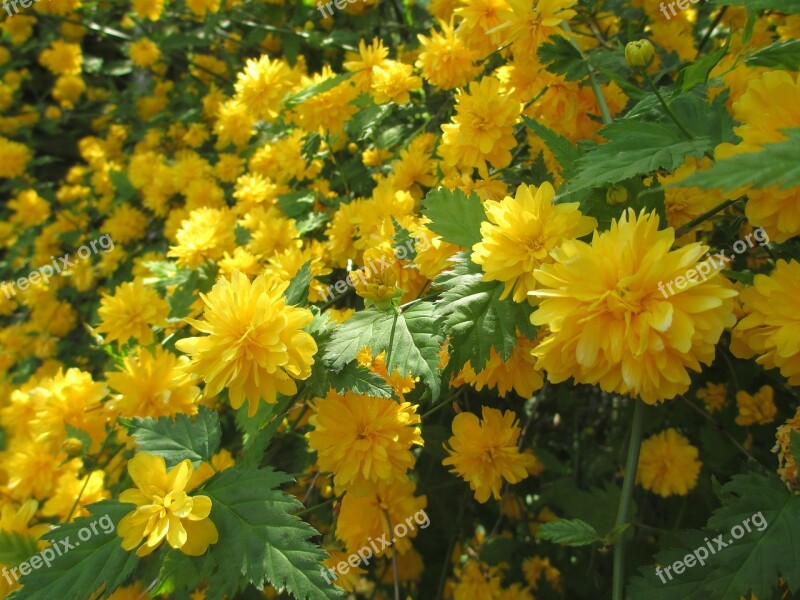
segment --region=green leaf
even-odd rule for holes
[[[179,551],[171,549],[166,555],[161,565],[157,586],[151,592],[151,596],[158,596],[162,594],[172,594],[178,589],[191,591],[199,585],[201,576],[193,558]]]
[[[498,536],[488,538],[479,546],[479,556],[480,560],[491,565],[495,565],[501,563],[510,563],[514,558],[516,552],[518,552],[520,544],[517,540],[509,539]]]
[[[591,544],[602,540],[593,527],[584,521],[577,519],[559,519],[556,521],[541,524],[537,530],[536,537],[538,539],[571,546],[582,546]]]
[[[395,229],[395,233],[392,238],[394,244],[392,246],[396,256],[400,256],[399,248],[403,248],[403,260],[411,261],[415,259],[417,254],[415,246],[415,239],[408,230],[399,223],[393,216],[392,221]]]
[[[170,306],[169,318],[179,320],[187,316],[190,312],[192,304],[196,301],[199,296],[197,289],[199,281],[199,276],[197,271],[192,271],[187,281],[176,288],[172,294],[168,298],[168,302]]]
[[[27,560],[40,551],[36,540],[31,536],[12,531],[0,530],[0,565],[4,565],[15,566],[22,562]]]
[[[333,88],[349,79],[354,74],[351,72],[347,72],[326,79],[310,86],[294,94],[287,96],[284,100],[284,105],[286,109],[290,109],[308,100]]]
[[[357,394],[361,394],[376,397],[394,398],[396,395],[393,388],[378,374],[371,371],[355,363],[348,363],[341,371],[337,372],[333,371],[329,373],[330,384],[338,393],[342,394],[346,391],[349,390]]]
[[[169,417],[162,417],[156,420],[151,417],[119,421],[136,440],[138,450],[164,457],[168,469],[185,459],[190,459],[195,467],[202,462],[208,462],[219,447],[221,439],[221,432],[218,413],[202,405],[195,420],[184,414],[177,414],[174,420]]]
[[[481,269],[470,260],[468,253],[463,251],[456,254],[454,267],[440,274],[434,281],[434,288],[442,290],[441,298],[436,302],[436,314],[441,320],[441,326],[448,338],[451,349],[451,359],[458,370],[468,361],[477,373],[486,365],[492,347],[504,360],[508,359],[518,340],[517,328],[531,339],[536,333],[529,321],[531,310],[527,303],[517,303],[510,299],[500,300],[504,287],[502,282],[493,281],[483,282]]]
[[[797,534],[797,523],[800,518],[800,497],[793,495],[777,478],[756,473],[735,475],[722,489],[723,505],[712,513],[706,530],[686,532],[679,536],[680,547],[659,552],[653,562],[661,565],[663,582],[655,572],[656,564],[650,564],[640,568],[638,576],[631,578],[626,596],[630,600],[668,600],[699,599],[738,600],[742,597],[774,598],[781,576],[793,594],[800,590],[800,538]],[[680,574],[664,573],[664,568],[684,559],[694,554],[693,565]],[[718,539],[725,545],[721,548],[714,539]],[[714,550],[713,554],[708,549],[708,543]],[[697,562],[702,557],[704,564]]]
[[[287,305],[302,306],[307,302],[311,277],[310,266],[311,260],[305,262],[298,272],[293,278],[284,293]]]
[[[566,138],[554,132],[547,127],[537,122],[526,115],[522,115],[522,119],[533,132],[544,141],[549,150],[553,153],[563,171],[562,175],[565,179],[571,177],[574,164],[583,154],[581,150],[576,147]]]
[[[440,235],[447,242],[468,248],[481,241],[480,227],[482,222],[487,220],[483,205],[479,197],[473,191],[468,198],[461,190],[452,191],[445,188],[439,188],[428,192],[423,201],[423,214],[432,221],[426,226],[432,231]]]
[[[790,442],[789,447],[791,454],[794,459],[796,464],[800,465],[800,433],[794,430],[790,430]]]
[[[137,191],[133,186],[125,173],[118,171],[111,170],[109,173],[109,178],[114,186],[116,193],[116,198],[128,201],[136,195]]]
[[[314,191],[298,191],[285,194],[278,197],[278,205],[281,210],[287,217],[296,218],[306,215],[313,207],[316,197]]]
[[[579,81],[589,75],[588,66],[581,55],[580,50],[566,38],[562,36],[552,36],[549,41],[541,44],[538,49],[538,56],[549,72],[564,75],[568,81]]]
[[[335,330],[328,345],[324,358],[329,367],[336,371],[340,371],[357,356],[363,347],[369,347],[373,358],[385,351],[388,372],[399,369],[401,376],[409,374],[420,377],[429,386],[433,400],[438,398],[441,386],[438,368],[441,337],[438,333],[438,325],[433,304],[419,301],[400,314],[383,312],[371,308],[357,313]]]
[[[24,587],[10,597],[16,600],[52,600],[58,598],[69,600],[88,597],[92,592],[99,591],[93,598],[106,598],[125,582],[140,560],[134,553],[123,550],[121,546],[122,538],[117,535],[116,525],[122,517],[131,511],[132,505],[106,500],[87,507],[92,516],[78,518],[74,522],[61,525],[43,536],[63,548],[60,556],[53,550],[54,557],[48,567],[45,563],[20,580]],[[88,530],[92,535],[85,540],[79,538],[80,530]],[[113,525],[115,530],[105,533],[109,525]],[[93,522],[97,533],[89,529]]]
[[[760,50],[745,59],[745,63],[749,66],[760,66],[775,69],[783,69],[796,71],[800,69],[800,40],[796,39],[791,39],[778,42]]]
[[[720,48],[681,70],[676,81],[674,95],[684,93],[699,85],[704,85],[708,80],[710,73],[728,51],[731,37],[729,36],[724,45]]]
[[[312,527],[291,513],[302,508],[302,504],[293,497],[275,488],[292,480],[289,476],[269,468],[261,470],[247,467],[233,467],[214,477],[204,488],[204,493],[212,499],[211,519],[219,531],[219,541],[210,547],[210,552],[218,564],[218,571],[210,576],[209,598],[219,598],[223,594],[231,594],[230,584],[249,582],[260,588],[266,580],[278,589],[286,589],[298,599],[329,600],[344,598],[343,590],[323,580],[320,562],[327,557],[326,552],[307,540],[318,534]]]
[[[743,6],[751,11],[768,10],[780,13],[792,14],[796,14],[800,13],[800,4],[795,0],[714,0],[715,4],[722,6]]]
[[[727,191],[745,186],[763,189],[775,185],[785,189],[800,185],[800,132],[800,128],[783,130],[789,139],[780,142],[767,144],[757,151],[738,154],[724,160],[717,160],[711,169],[695,173],[672,186],[679,187],[720,188]]]
[[[379,129],[379,127],[386,119],[391,114],[393,105],[390,103],[379,105],[371,104],[357,113],[346,123],[345,127],[349,137],[354,140],[359,141],[371,138]]]
[[[83,445],[83,451],[88,452],[92,444],[91,438],[87,432],[83,430],[77,428],[65,422],[64,424],[67,432],[68,437],[77,439],[81,441]]]
[[[607,536],[613,531],[621,492],[618,486],[608,483],[602,488],[592,487],[588,490],[581,490],[575,484],[571,475],[558,481],[542,492],[542,500],[561,509],[568,518],[584,520],[602,535]],[[545,455],[537,449],[537,455]]]
[[[184,284],[188,282],[194,272],[190,269],[177,267],[176,263],[167,261],[147,261],[142,264],[153,273],[153,276],[144,278],[143,282],[147,285],[154,285],[158,289],[162,289],[168,286]]]
[[[604,186],[651,173],[659,169],[674,170],[683,163],[687,155],[698,157],[712,149],[708,138],[703,137],[687,140],[676,127],[660,123],[622,120],[605,126],[598,133],[609,141],[600,145],[588,152],[577,161],[577,171],[575,177],[568,182],[565,193],[559,194],[559,200],[563,201],[577,192]]]
[[[236,413],[236,421],[243,433],[242,465],[255,466],[260,465],[268,446],[284,419],[286,412],[295,400],[292,396],[281,396],[279,402],[272,404],[260,403],[257,413],[252,417],[248,417],[248,408],[245,403]]]

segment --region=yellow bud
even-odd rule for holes
[[[80,455],[83,451],[83,442],[79,439],[70,437],[64,440],[61,446],[62,450],[69,456],[76,456]]]
[[[627,65],[634,68],[645,68],[653,62],[655,53],[653,46],[650,41],[645,39],[629,42],[625,48],[625,57]]]
[[[350,142],[348,145],[348,150],[351,154],[355,154],[359,150],[358,145],[354,142]]]
[[[628,192],[625,186],[621,184],[615,184],[607,190],[606,197],[606,202],[610,205],[620,205],[626,203],[628,199]]]

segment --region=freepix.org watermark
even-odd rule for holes
[[[710,540],[704,537],[706,545],[697,547],[692,553],[686,555],[682,560],[676,561],[671,565],[667,565],[663,569],[659,565],[654,571],[664,585],[668,582],[664,575],[671,581],[673,577],[670,571],[674,571],[675,575],[681,575],[685,570],[699,564],[704,567],[706,559],[743,537],[745,532],[749,533],[753,531],[752,525],[758,531],[764,531],[769,525],[760,511],[745,519],[740,524],[734,525],[729,532],[730,536],[726,541],[723,533]]]
[[[10,569],[3,567],[2,574],[10,585],[13,584],[10,575],[14,577],[14,581],[19,582],[18,570],[22,575],[26,575],[43,566],[50,567],[57,556],[63,556],[71,550],[79,546],[81,542],[86,542],[95,535],[99,535],[98,524],[104,534],[110,534],[115,530],[115,526],[109,515],[104,515],[78,531],[78,540],[70,541],[70,535],[58,540],[54,540],[51,545],[29,559]]]
[[[27,9],[31,7],[35,3],[37,3],[41,0],[3,0],[2,5],[6,11],[9,17],[11,17],[14,15],[19,14],[20,11],[18,7],[18,4]],[[12,7],[14,11],[12,15],[11,8]]]
[[[57,274],[67,273],[72,266],[80,260],[85,260],[98,251],[97,244],[106,254],[114,249],[114,244],[109,234],[105,234],[78,248],[77,253],[78,259],[70,260],[70,253],[57,258],[51,256],[52,266],[47,264],[29,273],[27,277],[21,277],[15,281],[0,283],[0,287],[8,299],[16,295],[15,286],[24,292],[31,284],[36,285],[41,280],[48,284],[50,278]]]
[[[665,299],[683,290],[691,283],[698,283],[698,278],[704,282],[710,275],[715,274],[725,266],[726,262],[733,260],[733,256],[726,257],[724,248],[722,251],[713,255],[707,254],[707,260],[697,264],[696,269],[689,269],[684,276],[679,276],[665,284],[662,280],[658,282],[658,288]],[[762,247],[769,242],[769,238],[762,226],[745,236],[743,240],[737,240],[733,245],[733,252],[737,255],[754,246],[753,238],[759,242],[759,246]],[[677,292],[673,288],[673,284],[677,288]]]
[[[334,581],[338,578],[337,572],[342,575],[347,574],[351,568],[357,568],[362,561],[364,566],[368,566],[370,558],[377,557],[384,549],[388,548],[399,539],[404,537],[416,529],[414,523],[422,529],[426,529],[430,524],[430,520],[424,509],[420,509],[412,516],[406,518],[405,522],[398,522],[393,529],[394,537],[387,539],[389,534],[384,534],[375,540],[368,538],[368,543],[356,552],[349,555],[347,561],[340,561],[335,567],[321,570],[322,574],[328,584],[333,583],[328,575],[332,577]]]

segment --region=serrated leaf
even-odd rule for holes
[[[177,550],[170,550],[167,554],[162,563],[159,572],[159,578],[155,588],[151,592],[151,596],[158,596],[162,594],[173,594],[177,589],[190,590],[196,588],[200,581],[201,576],[195,564],[195,559]]]
[[[680,187],[720,188],[727,191],[745,186],[763,189],[775,185],[784,189],[800,185],[800,128],[784,130],[788,139],[780,142],[767,144],[757,151],[738,154],[726,159],[716,161],[710,169],[697,172],[672,186]]]
[[[327,91],[348,80],[353,74],[351,71],[331,77],[327,78],[304,89],[294,94],[289,95],[283,99],[285,108],[290,109],[314,97]]]
[[[330,372],[329,376],[330,384],[337,392],[341,394],[348,390],[357,394],[361,394],[376,397],[394,398],[396,395],[394,389],[379,375],[363,367],[354,363],[350,363],[338,372]]]
[[[536,538],[538,539],[571,546],[582,546],[591,544],[602,540],[593,527],[584,521],[577,519],[559,519],[556,521],[541,524],[537,529]]]
[[[62,525],[42,536],[64,547],[60,540],[67,540],[73,547],[51,559],[49,568],[45,565],[20,579],[24,587],[10,597],[19,600],[52,600],[56,598],[64,600],[86,599],[92,592],[98,591],[92,597],[98,599],[106,598],[125,582],[140,560],[134,553],[123,550],[121,546],[122,538],[117,535],[116,525],[123,516],[130,512],[132,506],[109,500],[87,506],[92,516],[78,518],[74,522]],[[107,515],[116,530],[105,533],[103,523],[94,525],[98,532],[84,541],[79,539],[79,531],[90,526]]]
[[[356,314],[335,330],[327,346],[324,360],[333,370],[340,371],[355,358],[362,348],[369,347],[373,358],[386,351],[387,368],[390,373],[398,369],[401,375],[419,376],[429,386],[433,400],[438,398],[441,386],[438,368],[441,337],[438,333],[438,325],[433,304],[419,301],[400,314],[383,312],[373,309],[368,309]]]
[[[577,47],[564,37],[560,36],[552,36],[549,41],[541,44],[537,52],[542,64],[546,65],[547,70],[553,73],[563,75],[570,81],[578,81],[588,76],[588,66]]]
[[[297,218],[305,215],[313,209],[314,204],[316,197],[315,192],[311,191],[298,191],[285,194],[278,197],[277,203],[282,212],[288,217]]]
[[[391,217],[395,229],[395,233],[392,238],[394,243],[392,247],[397,257],[400,258],[399,248],[403,248],[403,253],[402,260],[411,261],[415,259],[417,254],[415,246],[415,239],[408,230],[399,223],[395,217]]]
[[[522,115],[522,119],[533,132],[544,141],[549,150],[552,152],[562,169],[562,177],[567,178],[571,176],[574,164],[582,155],[581,150],[576,147],[566,138],[556,133],[547,127],[537,122],[526,115]]]
[[[302,306],[307,302],[311,277],[310,266],[311,260],[305,262],[298,272],[292,279],[288,287],[284,292],[284,296],[287,304],[297,306]]]
[[[439,188],[428,192],[423,201],[423,214],[432,221],[426,227],[439,235],[447,242],[468,248],[481,241],[480,224],[487,219],[483,205],[479,197],[473,191],[468,198],[461,190],[452,191],[445,188]]]
[[[699,85],[704,85],[708,80],[709,75],[713,69],[726,54],[730,44],[731,37],[729,36],[723,46],[690,65],[681,70],[676,81],[675,88],[675,95],[686,92]]]
[[[749,66],[758,66],[767,67],[773,69],[783,69],[795,71],[800,70],[800,39],[791,39],[778,42],[760,50],[745,59],[745,63]]]
[[[743,597],[773,598],[781,576],[793,594],[800,588],[800,537],[797,533],[796,524],[800,518],[800,497],[794,495],[776,478],[754,473],[735,475],[722,489],[723,505],[714,511],[705,531],[686,532],[680,535],[681,547],[660,552],[653,559],[660,565],[671,565],[710,543],[715,552],[706,551],[703,566],[698,563],[677,576],[662,575],[663,583],[657,575],[654,564],[639,568],[639,576],[631,578],[626,596],[631,600],[667,600],[713,598],[721,600],[738,600]],[[725,546],[720,547],[715,539],[720,539]],[[735,540],[734,528],[740,535]]]
[[[622,120],[605,126],[598,133],[609,141],[591,150],[578,160],[576,175],[568,182],[565,193],[558,194],[560,202],[577,192],[624,181],[635,177],[649,174],[660,169],[672,171],[683,163],[687,155],[698,157],[712,148],[709,139],[704,137],[687,140],[676,127],[660,123]]]
[[[218,413],[202,405],[195,420],[185,414],[177,414],[174,420],[169,417],[162,417],[157,420],[149,417],[121,421],[136,441],[138,450],[163,457],[168,469],[185,459],[190,459],[195,467],[202,462],[208,462],[219,447],[221,439],[221,432]]]
[[[4,565],[15,566],[22,562],[27,560],[40,551],[36,540],[31,535],[23,535],[17,532],[13,531],[0,530],[0,564]]]
[[[260,588],[266,579],[277,589],[286,589],[298,599],[331,600],[345,598],[342,589],[327,582],[322,578],[320,561],[327,557],[326,552],[307,540],[318,534],[312,527],[291,513],[302,507],[301,503],[291,496],[275,488],[290,481],[291,477],[270,469],[233,467],[214,477],[204,488],[204,493],[212,499],[211,520],[216,524],[220,540],[209,548],[218,565],[218,572],[208,579],[214,596],[222,592],[230,593],[234,591],[219,588],[229,587],[231,583],[248,581]]]
[[[285,413],[295,400],[289,396],[281,396],[277,403],[269,405],[262,402],[257,413],[251,418],[247,416],[247,406],[242,406],[237,413],[237,425],[241,419],[246,419],[248,423],[244,428],[242,458],[242,464],[247,465],[257,466],[261,463],[267,448],[284,419]]]
[[[476,372],[484,368],[492,347],[505,360],[509,358],[517,342],[519,329],[531,339],[536,333],[529,320],[531,310],[527,303],[517,303],[510,299],[500,300],[504,287],[503,282],[482,281],[482,270],[470,260],[468,253],[463,251],[456,254],[454,267],[440,274],[434,281],[434,288],[442,290],[441,298],[436,302],[436,315],[442,319],[441,326],[449,339],[453,363],[458,370],[468,361]]]

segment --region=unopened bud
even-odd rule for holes
[[[615,184],[607,190],[606,196],[606,200],[609,205],[621,205],[627,202],[628,198],[628,192],[626,187],[621,184]]]
[[[653,44],[647,39],[629,42],[625,48],[625,57],[627,65],[634,68],[645,68],[653,62],[655,54]]]
[[[64,440],[61,446],[62,450],[69,456],[77,456],[81,454],[84,450],[83,443],[80,439],[71,437]]]

